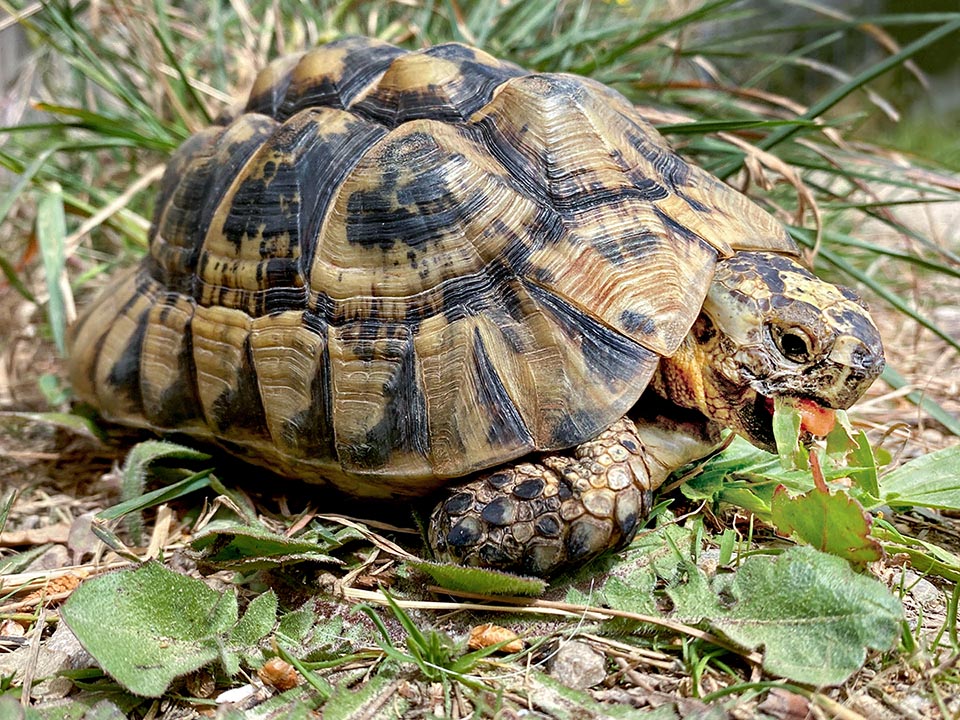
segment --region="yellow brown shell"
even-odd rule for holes
[[[71,377],[76,393],[112,420],[144,427],[179,430],[211,441],[280,472],[363,496],[423,495],[452,479],[531,453],[574,446],[597,435],[625,414],[647,386],[660,358],[674,353],[700,312],[718,259],[746,249],[795,254],[793,243],[766,212],[701,169],[683,162],[625,98],[597,82],[566,74],[531,73],[459,43],[410,52],[372,39],[347,38],[271,65],[257,79],[244,113],[228,124],[211,127],[186,141],[168,165],[158,200],[147,257],[92,304],[73,331]]]

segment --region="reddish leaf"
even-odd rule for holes
[[[798,496],[791,496],[783,485],[777,487],[771,502],[772,522],[782,534],[789,535],[822,551],[839,556],[859,565],[880,559],[882,555],[882,547],[870,534],[873,518],[857,501],[841,491],[831,493],[824,480],[817,461],[813,460],[811,467],[816,487]],[[811,453],[812,460],[816,453]]]

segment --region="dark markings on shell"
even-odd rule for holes
[[[596,418],[592,415],[582,410],[577,410],[564,415],[551,431],[551,447],[565,448],[571,447],[600,432],[604,428],[598,428]],[[569,487],[561,482],[560,491],[561,497],[565,491],[569,494]]]
[[[323,338],[324,341],[310,385],[310,403],[307,408],[285,421],[281,431],[288,446],[293,447],[305,457],[336,458],[334,428],[331,367],[326,323],[320,318],[308,311],[303,314],[302,321],[303,327]]]
[[[155,427],[177,427],[193,420],[203,418],[202,406],[195,383],[196,375],[193,353],[192,333],[189,320],[184,329],[184,334],[176,356],[171,362],[178,370],[175,381],[163,389],[156,406],[152,408],[145,408],[145,416]],[[161,312],[161,320],[176,302],[175,296],[169,296],[164,301],[164,308]]]
[[[699,245],[704,243],[703,239],[698,235],[685,226],[679,223],[664,212],[658,207],[654,206],[654,212],[664,225],[673,233],[693,244]]]
[[[392,453],[410,453],[425,457],[429,457],[430,445],[426,401],[419,381],[413,338],[400,327],[397,334],[401,336],[382,343],[379,357],[398,362],[394,374],[383,386],[382,393],[385,400],[380,420],[368,430],[363,443],[351,445],[338,444],[338,454],[344,466],[370,470],[383,467],[389,460]]]
[[[711,208],[696,199],[681,191],[678,191],[678,195],[694,210],[703,214],[708,214],[714,211]]]
[[[327,44],[324,49],[333,50],[342,49],[346,51],[342,58],[340,72],[313,75],[308,83],[292,84],[290,76],[292,71],[262,94],[250,98],[246,112],[262,112],[283,121],[305,108],[324,106],[339,108],[349,107],[356,97],[382,74],[394,59],[404,54],[404,50],[385,43],[376,43],[361,37],[346,37]]]
[[[302,199],[303,211],[301,218],[300,235],[305,241],[301,247],[301,266],[309,269],[313,261],[321,225],[328,212],[331,200],[340,187],[344,179],[350,173],[366,151],[384,136],[385,131],[379,127],[358,119],[347,124],[346,132],[333,138],[328,132],[314,144],[306,157],[299,159],[301,184],[306,190]],[[317,182],[317,178],[323,178],[323,182]]]
[[[526,74],[521,68],[505,63],[489,64],[481,62],[473,49],[456,43],[451,43],[432,47],[404,57],[409,58],[419,55],[446,60],[458,66],[459,71],[451,81],[442,86],[431,82],[418,86],[404,88],[400,91],[380,85],[372,92],[357,102],[351,109],[391,128],[415,119],[428,118],[451,122],[462,122],[489,102],[495,89],[510,78]]]
[[[570,343],[577,345],[584,357],[587,366],[595,376],[612,390],[632,381],[636,374],[637,367],[651,362],[655,355],[628,337],[605,325],[564,299],[532,283],[525,282],[524,286],[530,294],[553,318]]]
[[[213,138],[207,135],[196,136],[206,138],[207,144],[186,144],[177,152],[162,181],[161,197],[156,206],[151,234],[151,252],[145,264],[151,275],[170,290],[198,298],[198,276],[202,275],[204,268],[197,266],[204,239],[222,199],[243,166],[278,126],[274,120],[260,115],[244,115],[236,121],[236,125],[222,130]]]
[[[487,433],[487,442],[492,446],[514,446],[518,443],[533,448],[533,440],[518,410],[507,392],[499,375],[489,356],[482,338],[478,330],[474,328],[473,350],[475,381],[479,404],[485,410],[490,422]]]
[[[509,265],[505,258],[501,258],[485,265],[480,272],[452,279],[445,282],[438,288],[440,295],[440,310],[448,322],[453,323],[466,317],[490,313],[497,314],[507,313],[514,316],[522,316],[515,286],[511,281],[517,276],[517,272]],[[416,303],[407,313],[406,320],[417,326],[427,317],[435,313],[436,309]]]
[[[172,291],[188,294],[193,292],[193,273],[200,242],[201,215],[204,209],[201,200],[205,197],[216,169],[216,163],[211,161],[219,135],[216,130],[196,134],[183,143],[167,165],[161,182],[150,233],[155,240],[151,244],[151,251],[144,261],[149,273]]]
[[[241,430],[255,436],[264,436],[268,435],[266,419],[259,390],[256,368],[253,362],[249,336],[244,339],[241,363],[236,371],[237,387],[223,391],[214,401],[211,410],[211,418],[214,428],[220,433],[235,430]]]
[[[224,235],[239,251],[242,244],[259,240],[260,254],[265,260],[257,269],[258,290],[250,303],[241,303],[255,315],[305,307],[307,296],[303,278],[312,261],[321,224],[328,211],[331,200],[344,178],[360,159],[365,151],[385,134],[382,128],[356,118],[348,119],[339,133],[332,130],[333,122],[341,123],[345,117],[341,111],[306,111],[282,126],[264,144],[261,150],[283,160],[265,162],[262,177],[249,177],[236,189],[223,228]]]
[[[618,187],[594,186],[575,186],[575,178],[567,181],[574,188],[559,194],[554,187],[549,188],[550,205],[559,212],[568,217],[581,212],[588,211],[594,206],[604,204],[619,204],[632,201],[645,202],[654,202],[664,199],[669,193],[664,186],[650,178],[631,178],[635,184],[631,186]]]
[[[263,165],[262,177],[245,177],[235,191],[223,225],[223,236],[239,250],[243,243],[259,240],[262,257],[264,248],[275,248],[278,237],[289,234],[294,241],[288,244],[292,248],[297,246],[300,212],[300,179],[306,168],[312,168],[310,149],[323,129],[319,124],[308,121],[308,114],[299,121],[292,121],[279,126],[274,134],[258,149],[260,154],[271,153],[282,162],[270,160]]]
[[[143,413],[142,395],[140,389],[140,362],[142,354],[143,341],[146,333],[149,315],[149,307],[140,314],[136,321],[136,328],[120,355],[114,362],[108,375],[107,381],[116,393],[122,394],[129,402],[131,407],[137,412]]]
[[[293,68],[290,68],[272,82],[261,92],[257,94],[251,94],[244,108],[244,113],[257,113],[276,118],[280,116],[279,109],[289,93]]]
[[[665,149],[651,140],[648,129],[635,124],[633,119],[623,116],[626,121],[633,125],[635,129],[627,132],[628,140],[638,152],[649,162],[653,165],[657,173],[665,182],[670,191],[675,193],[679,191],[688,183],[690,170],[686,162],[673,152]],[[627,173],[635,185],[641,185],[649,179],[643,175],[638,168]]]
[[[482,194],[477,193],[465,202],[447,183],[448,167],[466,161],[462,155],[452,154],[438,164],[431,163],[417,173],[408,182],[387,181],[374,190],[356,190],[348,198],[347,241],[365,248],[378,247],[386,252],[399,243],[405,243],[418,253],[428,252],[432,244],[444,237],[451,228],[466,225],[472,215],[480,210],[484,201]],[[384,149],[385,163],[418,165],[417,156],[436,151],[436,145],[432,138],[422,132],[413,132],[390,141]]]
[[[533,199],[541,208],[550,206],[552,199],[540,167],[525,153],[517,152],[515,145],[516,140],[514,131],[507,135],[504,128],[498,127],[493,116],[487,116],[472,124],[482,139],[483,145],[505,170],[504,176],[509,179],[510,184],[526,197]]]
[[[620,316],[620,320],[625,330],[632,333],[641,333],[647,335],[651,335],[656,332],[656,322],[653,318],[646,314],[641,312],[629,310],[624,310]]]

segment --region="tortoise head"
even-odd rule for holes
[[[774,450],[772,423],[774,398],[782,397],[801,411],[803,430],[820,435],[832,426],[832,409],[848,409],[864,392],[885,367],[880,334],[859,297],[850,290],[821,280],[788,257],[767,252],[742,252],[719,263],[701,313],[677,354],[660,365],[659,389],[678,404],[695,408],[764,449]]]

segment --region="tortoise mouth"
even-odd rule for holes
[[[738,431],[755,446],[772,453],[776,453],[776,444],[773,429],[773,416],[774,404],[773,399],[758,393],[754,393],[753,401],[742,404],[736,413],[739,426]]]
[[[741,425],[740,430],[750,442],[761,448],[770,452],[776,453],[776,444],[773,427],[775,400],[756,391],[752,402],[745,403],[738,413]],[[814,398],[789,396],[786,401],[799,412],[801,418],[800,435],[801,441],[808,445],[815,438],[825,436],[832,430],[835,423],[835,411]]]

